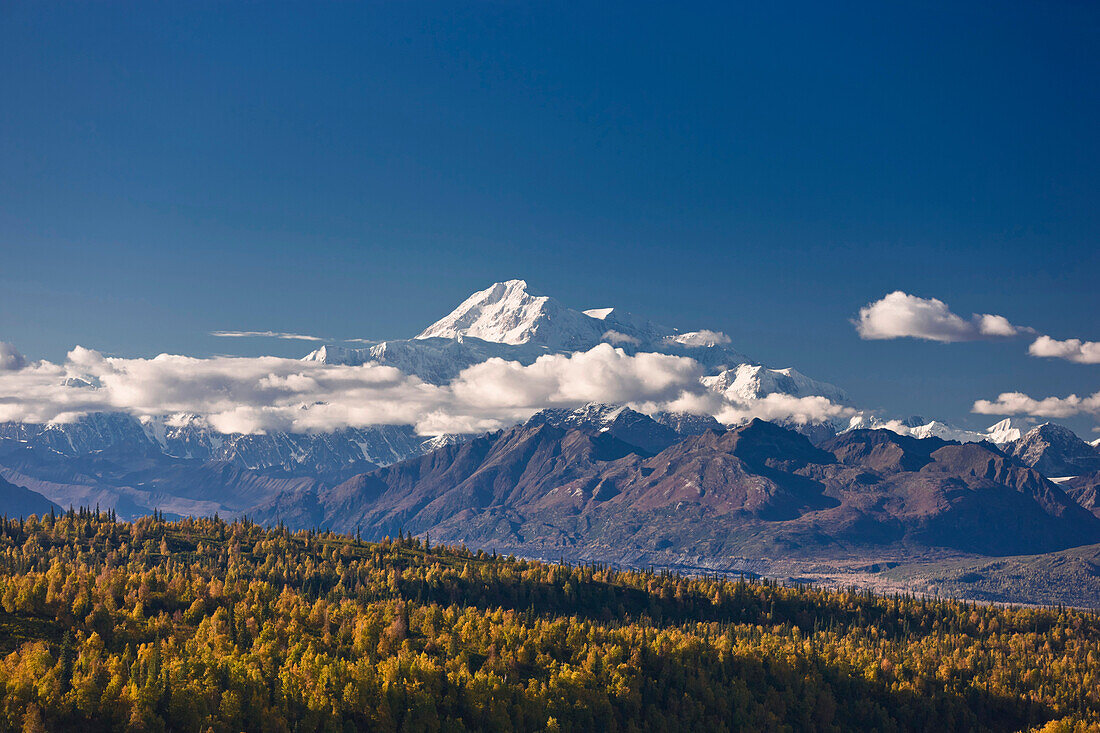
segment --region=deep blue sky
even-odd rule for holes
[[[1026,343],[861,342],[849,322],[860,306],[895,289],[947,301],[957,313],[995,312],[1059,338],[1100,339],[1100,6],[1093,3],[778,3],[686,7],[682,4],[611,3],[78,3],[4,2],[0,8],[0,333],[32,358],[59,359],[75,343],[122,355],[306,352],[309,343],[213,339],[213,329],[297,331],[335,337],[408,337],[487,283],[517,276],[574,307],[620,306],[672,325],[724,329],[740,349],[774,366],[791,366],[847,388],[862,405],[984,426],[993,419],[967,414],[973,399],[1017,389],[1038,397],[1100,390],[1100,367],[1026,357]]]

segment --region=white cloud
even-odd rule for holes
[[[771,395],[759,400],[741,401],[707,389],[699,380],[704,371],[694,359],[653,353],[630,355],[605,343],[588,351],[565,355],[544,355],[528,366],[496,358],[467,368],[449,385],[432,385],[392,367],[371,363],[359,366],[335,365],[274,357],[228,357],[197,358],[164,354],[147,360],[110,357],[77,345],[62,364],[36,362],[16,371],[0,371],[0,421],[68,422],[87,412],[122,411],[143,419],[193,413],[218,431],[248,433],[282,430],[304,432],[384,424],[412,424],[423,434],[484,431],[509,426],[546,407],[575,407],[591,401],[627,403],[643,411],[682,410],[713,415],[723,422],[736,423],[755,417],[811,422],[853,414],[855,410],[833,404],[824,398]]]
[[[16,372],[0,372],[0,421],[65,422],[91,411],[124,411],[141,418],[192,412],[204,416],[207,422],[225,432],[256,432],[281,429],[324,430],[355,424],[416,423],[419,414],[436,406],[441,400],[438,387],[428,385],[393,368],[370,364],[359,367],[334,367],[291,359],[223,357],[204,359],[164,354],[152,359],[128,359],[104,357],[96,351],[77,346],[62,365],[42,361]]]
[[[1019,392],[1001,393],[996,400],[979,400],[974,403],[972,411],[980,414],[1003,415],[1029,415],[1037,417],[1063,418],[1081,414],[1089,414],[1100,415],[1100,391],[1083,398],[1073,394],[1063,398],[1055,397],[1036,399]]]
[[[1029,347],[1029,354],[1039,357],[1058,358],[1082,364],[1100,364],[1100,342],[1089,342],[1078,339],[1071,339],[1059,341],[1043,334],[1037,338]]]
[[[682,412],[711,415],[721,422],[728,425],[738,424],[757,418],[768,420],[786,420],[798,424],[819,423],[838,418],[849,418],[862,413],[854,408],[832,402],[828,398],[816,395],[798,396],[774,392],[761,398],[744,398],[730,392],[709,389],[702,393],[686,391],[677,399],[662,403],[631,403],[634,409],[651,414],[659,411]]]
[[[530,365],[494,358],[466,369],[452,382],[451,387],[456,397],[471,404],[524,409],[540,409],[544,407],[577,405],[594,401],[613,402],[665,401],[677,399],[685,392],[702,392],[704,388],[699,381],[702,371],[698,363],[688,358],[652,353],[643,353],[632,356],[607,344],[599,344],[588,351],[565,355],[544,355]]]
[[[851,417],[859,412],[853,408],[837,404],[822,396],[806,396],[800,397],[779,393],[774,393],[761,398],[742,403],[729,403],[715,415],[718,420],[727,424],[740,423],[756,417],[766,420],[789,420],[797,424],[818,423],[837,417]]]
[[[239,331],[222,330],[218,331],[211,331],[210,335],[217,337],[230,338],[249,338],[256,337],[319,342],[328,341],[324,338],[308,335],[284,332],[266,331]]]
[[[1016,336],[1022,331],[1030,331],[1030,329],[1016,327],[1012,324],[1004,317],[999,315],[983,314],[975,314],[974,319],[978,326],[978,332],[985,337],[999,337],[1004,338]]]
[[[0,371],[13,371],[23,369],[26,365],[26,361],[23,355],[11,344],[7,342],[0,341]]]
[[[637,345],[641,343],[639,339],[629,335],[613,330],[609,330],[602,335],[601,340],[611,344],[628,344]]]
[[[869,340],[912,338],[943,342],[957,342],[1016,336],[1022,332],[1031,332],[1030,328],[1015,326],[1002,316],[987,314],[974,314],[967,320],[952,312],[944,302],[934,298],[922,298],[899,291],[895,291],[860,309],[859,316],[854,322],[861,338]]]

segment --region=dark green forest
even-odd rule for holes
[[[338,534],[261,527],[246,520],[192,519],[168,522],[156,515],[125,524],[108,513],[84,510],[56,516],[0,522],[0,727],[6,730],[171,731],[336,731],[591,730],[613,731],[988,730],[1100,731],[1100,617],[1074,609],[1001,608],[948,600],[785,586],[767,581],[679,575],[527,561],[404,537],[371,544]]]

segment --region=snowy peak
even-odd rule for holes
[[[962,443],[977,443],[990,440],[989,434],[955,427],[939,420],[929,420],[920,416],[912,416],[903,420],[884,420],[874,416],[858,415],[851,419],[845,431],[886,429],[899,435],[920,439],[937,438],[947,441],[956,441]]]
[[[954,427],[941,421],[932,420],[914,425],[909,425],[910,429],[909,435],[919,439],[923,439],[932,437],[964,443],[972,442],[976,443],[988,439],[985,434]]]
[[[679,435],[684,437],[700,435],[708,431],[723,433],[728,429],[713,416],[686,412],[660,412],[652,416],[654,420],[670,428]]]
[[[760,399],[770,394],[780,393],[798,397],[817,395],[825,397],[836,403],[847,403],[850,399],[845,392],[834,385],[811,379],[791,368],[781,369],[769,369],[761,365],[741,364],[734,368],[725,370],[716,375],[702,378],[704,385],[739,402],[748,402]]]
[[[417,335],[416,339],[473,337],[491,342],[516,345],[532,343],[555,349],[578,347],[598,339],[602,325],[597,320],[564,306],[552,298],[533,293],[524,280],[512,280],[495,284],[470,296],[453,311]]]
[[[301,359],[304,361],[312,361],[331,364],[346,364],[353,362],[353,355],[366,349],[350,349],[343,347],[331,345],[324,345],[308,354]]]
[[[418,340],[437,338],[456,340],[472,338],[491,343],[519,346],[532,346],[552,351],[586,350],[602,342],[631,351],[641,350],[690,354],[702,351],[722,352],[727,361],[740,362],[744,357],[725,348],[730,342],[729,337],[720,332],[704,330],[685,333],[654,323],[643,317],[612,307],[578,311],[567,307],[553,298],[537,294],[522,280],[512,280],[495,284],[470,296],[449,314],[414,337]]]
[[[1000,445],[1020,440],[1026,434],[1035,427],[1033,423],[1023,419],[1010,417],[1002,420],[989,427],[986,432],[989,440],[994,443]]]
[[[532,426],[545,424],[568,430],[578,430],[595,434],[606,433],[619,440],[655,455],[677,442],[681,437],[671,428],[654,420],[650,417],[621,405],[590,403],[576,409],[558,408],[544,409],[530,418],[526,424]]]
[[[566,307],[556,299],[536,293],[522,280],[508,280],[474,293],[444,318],[432,324],[414,338],[375,342],[356,349],[327,344],[305,356],[303,360],[331,364],[356,365],[374,363],[393,367],[433,384],[446,384],[466,368],[495,357],[528,365],[546,354],[569,354],[589,350],[604,342],[629,354],[653,352],[693,358],[711,375],[751,361],[729,346],[729,338],[722,332],[702,330],[684,333],[617,308],[598,308],[582,312]]]
[[[1100,456],[1095,449],[1070,430],[1062,426],[1051,423],[1045,423],[1030,430],[1018,441],[1006,447],[1006,451],[1024,463],[1034,468],[1047,477],[1075,476],[1100,470]]]

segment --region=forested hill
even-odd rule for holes
[[[405,538],[370,545],[342,535],[267,529],[244,521],[143,519],[131,524],[89,512],[0,522],[0,687],[0,728],[12,730],[254,731],[669,730],[1001,730],[1100,731],[1100,617],[1072,609],[1005,609],[948,601],[781,587],[774,584],[528,562]]]

